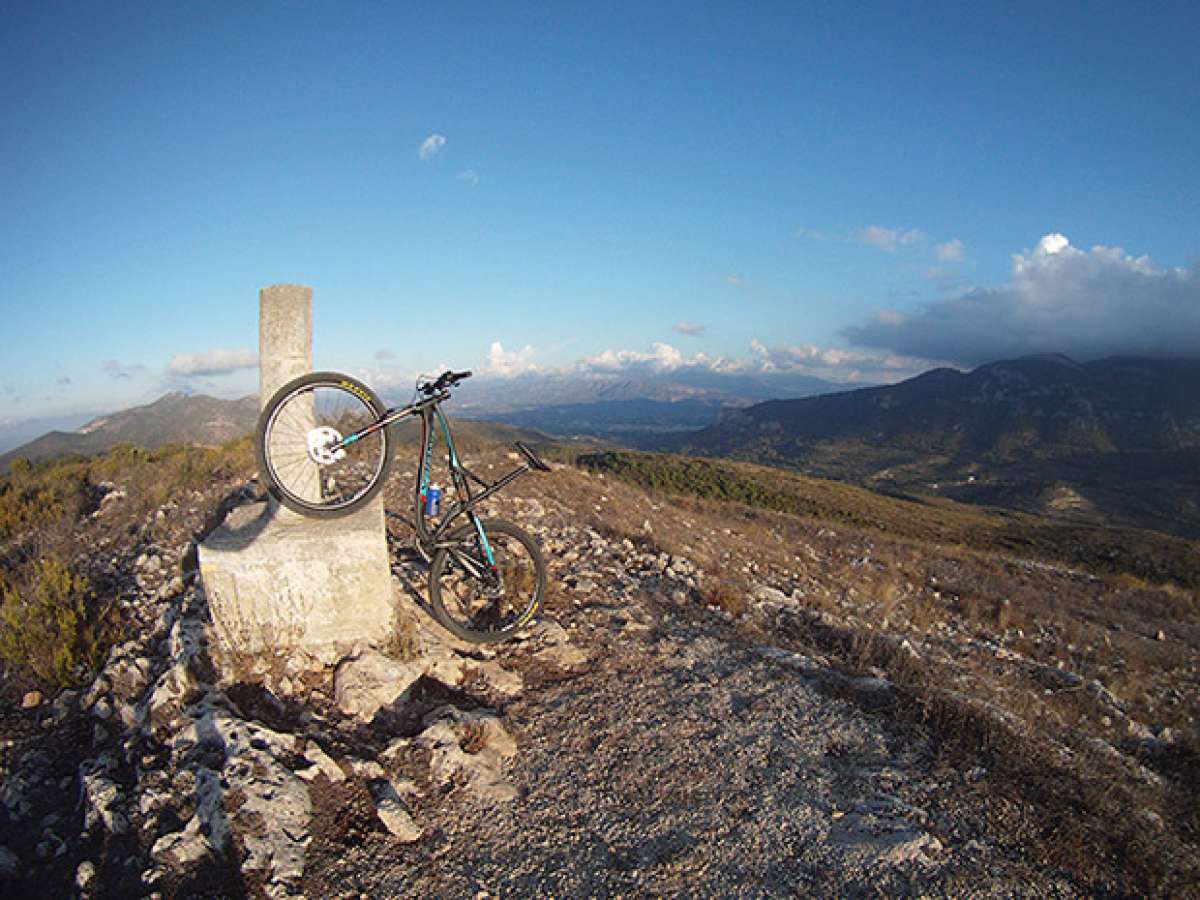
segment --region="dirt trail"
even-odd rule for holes
[[[890,686],[879,678],[847,678],[819,661],[750,639],[717,611],[698,608],[689,594],[686,559],[662,560],[568,520],[552,497],[543,497],[532,516],[523,504],[523,518],[550,549],[551,579],[564,587],[546,615],[563,627],[559,644],[535,640],[501,647],[495,660],[524,678],[518,698],[498,705],[519,749],[504,771],[519,792],[516,800],[502,804],[458,785],[442,791],[427,789],[413,810],[427,837],[402,849],[378,835],[361,841],[362,828],[325,836],[308,854],[309,895],[348,896],[357,890],[373,897],[600,896],[690,896],[787,897],[799,895],[1077,896],[1067,879],[1042,873],[994,842],[963,809],[979,775],[937,768],[931,747],[895,729],[869,708],[886,703]]]

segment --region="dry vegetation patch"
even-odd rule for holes
[[[882,675],[896,687],[896,701],[885,712],[936,737],[950,766],[982,766],[993,792],[1016,803],[1011,832],[1021,852],[1067,868],[1096,890],[1179,895],[1200,884],[1200,753],[1200,544],[1152,533],[1079,526],[1020,514],[887,498],[844,485],[743,464],[611,452],[581,456],[580,465],[609,494],[618,480],[641,488],[630,509],[654,505],[653,534],[702,564],[707,592],[723,609],[739,609],[737,579],[770,586],[799,600],[798,606],[748,618],[743,628],[766,640],[835,659],[851,673]]]
[[[121,582],[144,547],[155,547],[175,530],[189,527],[179,519],[196,519],[198,531],[215,519],[222,496],[254,475],[253,457],[249,438],[217,448],[172,446],[149,452],[127,444],[93,459],[70,458],[33,464],[18,458],[0,481],[0,602],[0,698],[15,699],[24,689],[68,686],[85,682],[123,630],[119,600],[127,586]]]

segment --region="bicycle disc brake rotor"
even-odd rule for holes
[[[338,431],[331,427],[321,426],[308,431],[307,436],[308,453],[311,459],[319,465],[331,465],[335,462],[345,458],[346,454],[345,449],[330,450],[330,447],[340,442],[342,437]]]

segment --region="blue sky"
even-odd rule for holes
[[[276,281],[315,287],[316,366],[352,370],[385,385],[444,364],[504,374],[533,369],[709,366],[793,368],[840,380],[901,378],[937,361],[970,366],[994,355],[1057,349],[1083,356],[1129,351],[1176,355],[1200,344],[1200,14],[1195,4],[691,4],[4,4],[0,41],[0,311],[4,328],[0,420],[129,406],[176,387],[231,396],[256,390],[257,289]]]

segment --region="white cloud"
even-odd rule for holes
[[[684,358],[678,350],[666,343],[656,342],[651,345],[651,352],[608,350],[583,360],[580,365],[586,368],[597,370],[613,371],[644,366],[656,371],[673,370],[684,364]]]
[[[127,379],[145,374],[147,370],[145,366],[140,364],[125,365],[114,359],[108,359],[101,362],[101,369],[112,378],[121,379]]]
[[[457,173],[456,178],[461,181],[465,182],[473,187],[478,185],[480,181],[480,177],[478,173],[475,169],[465,169]]]
[[[440,134],[434,133],[425,139],[421,144],[418,151],[419,158],[423,161],[429,160],[438,153],[442,149],[446,142],[446,138]]]
[[[1132,257],[1119,247],[1095,246],[1086,251],[1072,246],[1065,236],[1055,233],[1045,235],[1033,250],[1013,255],[1009,282],[998,287],[973,290],[927,304],[923,309],[894,321],[879,317],[842,332],[855,344],[888,349],[899,354],[957,361],[969,365],[1034,353],[1062,353],[1085,360],[1113,355],[1194,356],[1200,351],[1200,276],[1197,267],[1160,269],[1146,256]]]
[[[792,372],[839,381],[894,381],[928,369],[937,363],[932,360],[902,356],[893,353],[850,348],[824,347],[812,344],[783,345],[769,348],[755,338],[751,343],[752,356],[750,369],[762,372]]]
[[[1034,254],[1036,256],[1045,256],[1058,254],[1070,246],[1069,238],[1059,233],[1049,233],[1040,239]]]
[[[937,259],[941,262],[961,262],[965,257],[965,247],[962,241],[958,239],[953,240],[940,244],[935,247],[935,252]]]
[[[877,247],[887,252],[895,252],[898,247],[917,243],[925,238],[921,231],[914,229],[903,230],[886,228],[878,225],[871,225],[858,232],[855,238],[861,244]]]
[[[530,344],[517,351],[505,351],[501,342],[496,341],[491,344],[488,358],[483,368],[483,373],[487,374],[507,377],[534,371],[538,371],[538,367],[532,360],[534,349]]]
[[[174,355],[168,365],[168,372],[173,375],[186,376],[206,376],[227,374],[242,369],[252,368],[258,365],[258,355],[248,348],[241,348],[230,350],[218,348],[211,348],[206,352],[193,354],[187,353]]]
[[[703,325],[690,323],[686,321],[680,321],[674,326],[674,330],[681,334],[694,337],[703,335],[707,328]]]
[[[810,343],[769,347],[755,338],[750,345],[750,355],[745,357],[710,357],[701,352],[686,357],[668,344],[654,343],[649,352],[610,350],[578,362],[574,368],[578,372],[609,375],[616,373],[676,373],[680,375],[710,372],[726,375],[806,375],[838,382],[891,382],[917,374],[939,364],[930,360],[909,358],[891,352],[850,348],[822,347]]]

